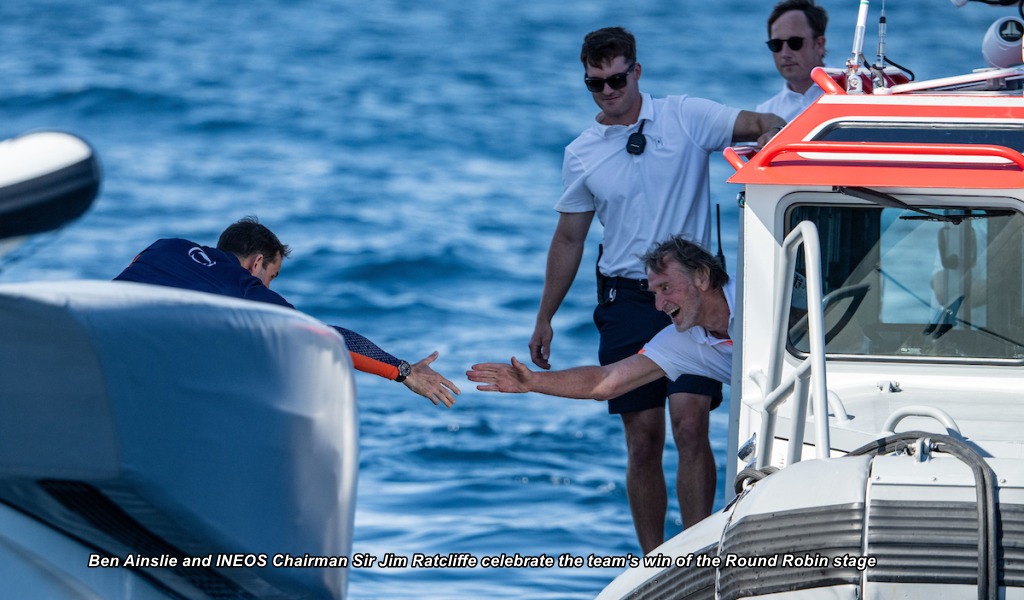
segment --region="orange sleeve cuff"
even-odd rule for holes
[[[359,371],[376,375],[390,380],[394,380],[400,375],[397,366],[384,363],[354,352],[349,351],[354,367]]]

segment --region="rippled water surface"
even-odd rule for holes
[[[359,375],[361,455],[354,552],[424,554],[623,556],[638,552],[624,492],[624,446],[619,422],[601,404],[528,395],[499,397],[476,392],[462,374],[472,362],[524,356],[541,290],[546,250],[556,219],[562,149],[597,112],[580,81],[579,44],[586,31],[617,23],[637,33],[644,89],[656,95],[690,93],[750,109],[781,86],[763,41],[769,2],[627,2],[491,0],[485,2],[152,0],[144,2],[33,0],[0,4],[0,136],[44,128],[64,129],[87,138],[101,157],[106,175],[101,197],[87,216],[57,234],[34,240],[3,265],[0,280],[110,278],[156,238],[180,236],[211,244],[227,222],[255,213],[294,248],[276,289],[300,308],[325,321],[356,329],[410,361],[440,350],[437,366],[465,390],[454,410],[438,409],[391,382]],[[355,569],[350,576],[349,598],[589,598],[618,573],[618,569],[557,567],[545,569]],[[958,10],[945,0],[891,0],[886,4],[890,57],[928,79],[981,67],[980,40],[989,23],[1010,12],[975,5]],[[596,336],[592,322],[593,269],[586,265],[557,318],[552,362],[557,369],[596,361]],[[838,67],[849,54],[857,1],[823,0],[831,15],[828,61]],[[725,251],[735,266],[737,208],[726,162],[715,158],[713,198],[722,206]],[[712,442],[720,467],[725,459],[726,407],[712,415]],[[593,265],[599,232],[596,224],[584,263]],[[670,507],[670,532],[679,528],[674,500]],[[718,507],[724,502],[721,467]],[[665,468],[676,466],[670,447]],[[867,35],[873,53],[875,24]]]

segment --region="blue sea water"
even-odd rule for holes
[[[535,396],[496,396],[477,392],[462,374],[474,362],[525,356],[542,284],[546,249],[555,224],[562,148],[589,123],[596,109],[582,85],[577,51],[585,32],[618,23],[638,34],[643,89],[657,95],[688,93],[751,109],[781,86],[764,43],[769,2],[722,0],[714,2],[547,0],[456,2],[288,0],[149,0],[142,2],[31,0],[0,3],[0,138],[38,129],[62,129],[86,137],[102,159],[105,177],[100,199],[86,216],[58,233],[32,241],[3,263],[0,281],[79,278],[110,279],[157,237],[183,237],[212,244],[227,222],[255,213],[294,248],[276,290],[314,317],[358,330],[396,354],[414,361],[438,349],[437,367],[464,390],[454,410],[439,409],[394,383],[359,374],[361,467],[353,551],[380,556],[423,554],[622,556],[638,553],[624,490],[624,446],[620,425],[599,403]],[[554,568],[544,569],[352,569],[348,598],[589,598],[620,572],[617,568]],[[889,56],[927,79],[984,67],[979,45],[989,22],[1012,12],[977,5],[958,9],[945,0],[888,0]],[[596,361],[592,268],[585,266],[556,320],[552,365],[562,368]],[[820,0],[831,14],[828,63],[840,67],[850,53],[857,0]],[[723,211],[722,237],[730,265],[735,267],[737,208],[725,160],[713,159],[713,194]],[[711,438],[720,468],[718,507],[723,505],[727,407],[713,413]],[[600,228],[595,225],[584,262],[593,265]],[[680,529],[676,502],[670,500],[669,534]],[[867,29],[869,58],[874,54],[876,24]],[[664,458],[670,475],[676,467],[671,443]]]

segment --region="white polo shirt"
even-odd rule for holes
[[[671,381],[684,374],[705,376],[729,385],[731,378],[733,352],[734,302],[735,287],[734,280],[730,279],[722,288],[730,310],[728,326],[729,339],[719,339],[712,336],[702,327],[697,326],[681,332],[676,329],[674,325],[670,325],[657,334],[640,352],[659,366]]]
[[[802,95],[789,88],[788,83],[784,81],[781,91],[771,98],[763,102],[756,107],[756,112],[776,114],[787,122],[792,120],[822,95],[824,91],[817,85],[813,83]]]
[[[655,244],[679,233],[707,248],[711,229],[710,207],[709,158],[712,152],[723,149],[731,143],[735,121],[740,111],[709,100],[684,96],[672,96],[653,100],[649,94],[642,94],[642,104],[638,122],[630,126],[594,124],[566,147],[563,164],[564,193],[554,208],[563,213],[595,212],[604,229],[604,251],[598,267],[604,275],[643,279],[646,275],[639,258]],[[625,150],[628,137],[639,129],[641,123],[645,123],[643,133],[647,141],[644,154],[632,155]]]

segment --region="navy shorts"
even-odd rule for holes
[[[594,320],[600,334],[599,361],[602,365],[610,364],[636,354],[656,334],[671,323],[670,317],[654,307],[654,293],[637,288],[620,287],[614,288],[614,297],[611,301],[595,307]],[[681,392],[705,395],[712,397],[711,410],[717,408],[722,403],[722,382],[698,375],[682,375],[675,381],[663,378],[640,387],[607,402],[610,415],[633,412],[664,406],[667,395]]]

